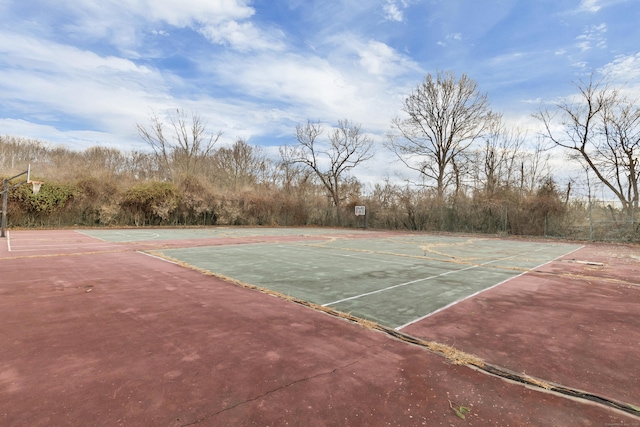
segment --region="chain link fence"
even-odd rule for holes
[[[367,207],[367,221],[372,228],[406,229],[439,232],[496,234],[503,235],[534,236],[575,240],[623,242],[640,242],[640,209],[623,210],[619,202],[608,200],[573,200],[562,205],[545,204],[536,199],[532,201],[515,201],[503,203],[468,203],[445,205],[440,205],[426,201],[413,203],[408,205],[382,208],[374,206]],[[352,212],[353,219],[352,225],[357,227],[358,221]]]

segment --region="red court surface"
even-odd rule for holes
[[[229,425],[364,426],[508,426],[640,426],[640,416],[492,376],[471,367],[452,365],[442,356],[340,318],[256,291],[243,288],[136,251],[158,243],[110,244],[69,231],[12,231],[10,253],[5,242],[0,245],[0,426],[225,426]],[[439,341],[452,343],[497,365],[570,386],[590,389],[584,370],[593,375],[594,391],[631,403],[638,403],[632,383],[637,363],[628,359],[631,349],[638,349],[637,322],[624,327],[629,310],[637,309],[637,285],[626,281],[624,272],[615,277],[601,270],[595,274],[606,286],[594,286],[563,274],[583,275],[584,264],[557,262],[541,268],[544,272],[519,277],[507,293],[516,305],[523,299],[541,307],[529,307],[529,328],[517,331],[527,312],[511,310],[501,285],[409,327],[418,335],[440,334]],[[605,334],[596,314],[607,305],[601,300],[612,297],[625,304],[613,326],[621,329]],[[456,340],[454,323],[447,332],[438,318],[456,310],[460,328],[472,331]],[[573,295],[577,313],[572,317],[563,306],[545,330],[541,318],[553,315],[553,302],[566,303]],[[579,333],[581,328],[594,330],[592,342],[569,345],[568,332]],[[487,345],[474,334],[507,335],[511,343]],[[601,373],[604,346],[619,363]],[[517,294],[529,292],[527,279],[542,291],[540,301]],[[573,358],[585,365],[575,372],[557,366]],[[467,314],[463,306],[481,300],[487,310]],[[552,280],[561,280],[565,294],[548,291]],[[469,407],[466,419],[459,418],[451,407]],[[590,294],[572,284],[604,290]],[[592,307],[592,319],[583,317],[585,305]],[[551,347],[549,334],[563,344]],[[462,320],[474,317],[475,325]],[[505,317],[520,315],[519,321]]]
[[[602,244],[589,246],[445,310],[404,329],[407,334],[452,345],[463,351],[471,352],[490,363],[600,396],[640,406],[640,369],[636,368],[640,351],[640,247]]]

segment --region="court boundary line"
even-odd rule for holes
[[[133,230],[143,234],[147,233],[152,236],[149,238],[138,238],[126,240],[122,240],[112,241],[95,236],[80,230],[73,230],[76,232],[85,236],[99,240],[103,242],[112,244],[125,243],[134,243],[142,241],[151,241],[164,240],[160,238],[160,233],[144,230]],[[102,230],[105,231],[112,231],[115,235],[120,237],[129,238],[134,236],[134,234],[127,234],[126,232],[118,230]],[[174,240],[173,238],[168,240]]]
[[[457,270],[450,270],[443,273],[395,285],[369,292],[324,304],[322,306],[328,306],[360,298],[394,289],[429,280],[449,275],[455,273],[469,270],[482,267],[494,263],[521,256],[522,252],[511,256],[488,261],[480,264],[476,264]],[[538,252],[546,248],[542,247],[532,252]],[[543,265],[554,260],[552,260],[540,265]],[[530,253],[528,251],[523,253]],[[560,255],[565,257],[566,255]],[[533,267],[538,269],[539,267]]]
[[[73,231],[84,236],[96,239],[102,241],[100,242],[109,243],[113,243],[99,237],[93,236],[87,233],[80,230],[75,230]]]
[[[47,254],[25,255],[19,255],[16,253],[50,252],[54,251],[77,250],[79,246],[77,243],[66,243],[42,245],[32,246],[34,245],[28,245],[26,249],[20,248],[21,249],[16,249],[11,246],[11,239],[9,231],[7,231],[7,243],[8,251],[19,257],[58,256],[66,255],[68,254]],[[107,241],[87,234],[79,230],[70,230],[70,232],[79,234],[99,241],[96,242],[82,243],[81,242],[80,247],[100,248],[105,246],[108,247],[113,247],[113,245],[117,245],[117,243]],[[34,240],[49,240],[47,239],[37,238]],[[96,253],[95,251],[86,253]]]
[[[66,245],[41,245],[34,249],[33,248],[25,249],[13,249],[9,251],[14,253],[19,252],[36,252],[40,251],[44,252],[51,251],[72,249],[77,251],[78,245],[74,245],[70,244]],[[102,245],[107,247],[111,247],[108,242],[95,242],[83,244],[83,247],[96,247],[96,245]]]
[[[121,243],[133,243],[143,241],[164,240],[160,238],[160,233],[156,232],[141,230],[135,230],[140,232],[143,236],[145,232],[152,236],[149,238],[138,238],[130,240],[125,240]],[[133,237],[133,234],[120,231],[116,231],[115,235],[122,236],[128,238]],[[173,238],[168,240],[174,240]]]
[[[175,265],[184,267],[184,265],[170,259],[166,258],[147,252],[139,250],[138,251],[134,251],[140,254],[145,255],[152,258],[167,262]],[[189,265],[191,264],[186,263]]]
[[[441,312],[468,299],[472,298],[484,292],[488,291],[524,275],[529,273],[570,254],[582,249],[586,246],[584,244],[580,247],[572,250],[553,259],[543,263],[517,275],[504,280],[490,287],[483,289],[454,302],[451,303],[432,312],[405,324],[395,328],[396,331],[400,331],[404,328],[423,320],[431,316]]]

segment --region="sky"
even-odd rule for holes
[[[224,132],[220,144],[230,144],[239,137],[274,154],[278,146],[295,143],[295,126],[311,120],[333,125],[343,118],[357,124],[377,143],[377,176],[390,173],[384,170],[389,154],[381,148],[393,118],[399,116],[403,99],[430,73],[452,71],[458,75],[465,73],[487,94],[492,110],[502,113],[507,123],[525,129],[537,126],[530,114],[576,91],[572,83],[593,73],[608,75],[640,95],[640,0],[54,0],[0,0],[0,134],[36,139],[78,150],[98,145],[129,151],[148,149],[136,132],[136,124],[147,124],[152,113],[162,118],[178,108],[204,118],[211,133]]]

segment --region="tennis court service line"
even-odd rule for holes
[[[456,273],[470,270],[485,266],[494,263],[518,257],[531,251],[516,254],[511,256],[489,261],[483,263],[470,266],[456,270],[452,270],[439,274],[391,286],[373,291],[327,303],[322,305],[324,307],[347,301],[361,298],[367,296],[387,291],[417,283],[445,276]],[[543,247],[532,252],[539,252],[547,247]]]

